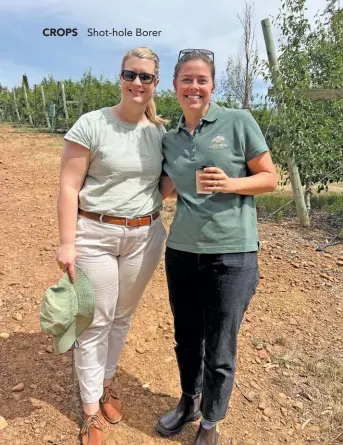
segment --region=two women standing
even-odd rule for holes
[[[182,393],[178,406],[160,418],[157,428],[161,434],[168,436],[178,433],[186,423],[202,417],[195,445],[212,445],[218,443],[217,423],[226,413],[234,379],[238,331],[244,314],[258,282],[256,212],[253,195],[274,190],[278,179],[265,142],[257,124],[247,111],[224,109],[211,102],[215,76],[213,53],[207,50],[181,50],[174,76],[174,86],[183,114],[176,129],[164,134],[163,121],[157,117],[152,97],[158,78],[159,63],[156,55],[144,47],[128,52],[123,61],[121,75],[122,98],[119,105],[89,113],[81,117],[67,134],[62,160],[59,204],[60,246],[57,257],[60,267],[64,270],[68,269],[72,278],[74,262],[83,268],[93,283],[96,299],[96,310],[93,324],[80,336],[76,359],[76,365],[84,408],[83,444],[103,445],[102,417],[114,424],[122,417],[122,406],[111,383],[128,331],[131,317],[148,282],[161,256],[165,234],[159,215],[162,196],[167,197],[175,190],[177,194],[177,210],[167,241],[166,270],[171,307],[174,317],[176,352],[179,367]],[[204,166],[212,166],[202,170],[200,179],[203,192],[196,188],[196,173]],[[158,189],[163,157],[163,173]]]

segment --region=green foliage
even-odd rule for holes
[[[219,105],[222,106],[223,106],[227,108],[232,108],[237,109],[241,108],[241,105],[237,102],[234,101],[231,96],[227,96],[225,99],[225,97],[221,97],[221,99],[215,102]]]
[[[172,90],[168,89],[158,93],[155,96],[155,101],[158,112],[159,115],[169,120],[169,122],[166,126],[167,131],[168,130],[176,127],[182,114],[182,110],[177,99],[175,94]]]
[[[28,124],[28,115],[30,111],[33,119],[34,126],[39,127],[47,127],[45,112],[49,113],[49,105],[53,103],[56,107],[55,128],[66,130],[76,121],[80,114],[80,109],[82,97],[84,97],[82,112],[83,113],[103,107],[117,104],[120,100],[120,90],[119,79],[114,82],[106,79],[102,76],[98,79],[92,75],[91,69],[83,74],[82,78],[78,81],[69,80],[63,80],[68,113],[68,119],[66,119],[64,112],[60,83],[51,75],[46,78],[43,78],[42,82],[29,88],[28,83],[27,76],[23,75],[23,82],[26,86],[30,110],[27,110],[25,104],[23,89],[20,87],[14,88],[20,117],[20,123],[24,124]],[[19,122],[15,110],[13,93],[8,91],[6,87],[0,91],[0,119],[12,122]],[[41,91],[41,86],[43,86],[45,98],[45,109],[43,106],[43,101]]]
[[[281,113],[273,119],[270,134],[270,142],[273,149],[274,160],[282,167],[286,168],[289,150],[294,153],[302,183],[320,183],[320,188],[324,189],[328,183],[341,181],[343,177],[343,167],[330,174],[342,164],[343,146],[343,101],[313,101],[302,96],[300,90],[314,88],[343,89],[343,10],[337,7],[338,1],[333,0],[327,1],[327,6],[323,12],[317,16],[314,29],[312,29],[306,16],[306,0],[283,0],[282,7],[274,23],[281,32],[279,43],[279,82],[277,100],[281,105]],[[261,63],[260,70],[265,80],[270,81],[271,77],[267,63]]]
[[[273,150],[272,144],[272,140],[271,135],[276,133],[278,129],[275,124],[275,119],[273,119],[274,115],[274,109],[270,107],[266,104],[259,104],[251,106],[249,110],[259,125],[263,134],[265,135],[268,144]]]
[[[28,90],[29,88],[28,78],[26,74],[24,74],[22,80],[22,84],[25,85],[25,86]]]
[[[256,196],[256,203],[258,214],[263,217],[265,217],[277,211],[276,215],[281,214],[279,210],[282,207],[287,206],[282,209],[282,216],[288,216],[296,214],[296,210],[294,202],[291,194],[281,193],[274,193],[272,194],[265,194]],[[286,206],[287,202],[290,204]]]
[[[281,223],[285,216],[286,217],[291,217],[296,215],[296,209],[292,194],[283,192],[275,192],[275,193],[256,196],[256,204],[259,217],[263,218],[276,212],[273,219]],[[343,193],[326,193],[324,194],[315,194],[311,195],[311,208],[313,212],[320,211],[324,212],[332,224],[338,227],[342,226],[343,214]],[[284,207],[280,211],[280,207]]]

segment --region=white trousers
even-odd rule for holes
[[[153,221],[151,225],[131,228],[94,221],[80,215],[78,219],[76,235],[76,264],[83,269],[92,282],[95,294],[95,315],[92,323],[81,335],[78,339],[79,347],[75,351],[75,364],[83,403],[95,403],[102,397],[104,379],[112,378],[124,346],[130,325],[131,318],[150,279],[161,258],[166,233],[160,217]]]

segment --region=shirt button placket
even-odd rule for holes
[[[196,159],[196,146],[194,141],[193,139],[191,146],[191,161],[195,161]]]

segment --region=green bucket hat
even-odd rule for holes
[[[68,272],[64,274],[57,284],[47,289],[43,298],[40,311],[40,322],[41,330],[45,333],[53,336],[54,351],[58,354],[64,353],[70,349],[77,338],[91,323],[94,317],[95,299],[93,287],[89,279],[79,266],[75,266],[75,283],[72,282]]]

